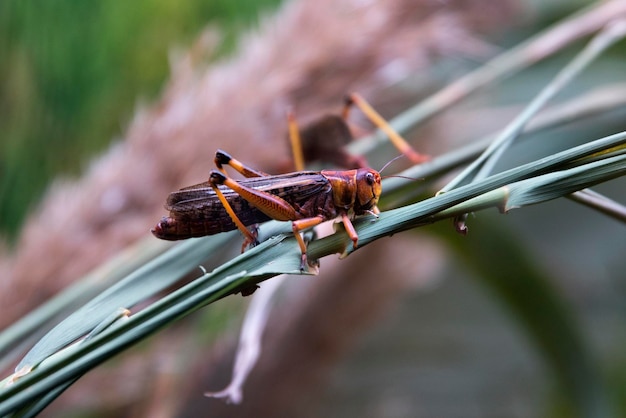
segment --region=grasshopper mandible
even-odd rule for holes
[[[313,227],[325,221],[340,218],[355,247],[358,243],[358,236],[351,222],[355,216],[369,214],[377,216],[378,210],[376,206],[381,193],[381,176],[376,170],[364,168],[342,171],[328,170],[318,171],[302,171],[279,175],[268,175],[248,167],[233,158],[224,151],[218,150],[214,159],[218,170],[211,171],[207,182],[184,188],[168,195],[166,209],[170,211],[169,217],[163,217],[151,232],[157,237],[166,240],[177,240],[210,235],[237,229],[245,236],[242,252],[247,245],[256,243],[256,235],[246,227],[270,220],[291,221],[294,234],[301,251],[301,270],[305,271],[307,264],[306,245],[299,231]],[[229,165],[247,178],[237,181],[228,177],[223,165]]]

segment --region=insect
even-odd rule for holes
[[[367,163],[363,157],[349,154],[343,147],[355,139],[347,122],[353,105],[359,108],[368,119],[377,127],[386,134],[392,144],[414,164],[422,163],[429,160],[430,156],[416,152],[389,124],[368,102],[357,93],[347,95],[340,115],[332,114],[324,115],[301,129],[298,128],[293,111],[288,113],[289,136],[294,157],[293,162],[296,170],[302,170],[305,162],[322,161],[327,162],[339,167],[350,168],[362,168],[367,167]]]
[[[300,232],[326,221],[340,218],[355,248],[358,244],[358,236],[351,221],[354,217],[369,214],[374,216],[378,214],[377,204],[382,190],[380,173],[366,166],[365,159],[348,155],[341,147],[354,139],[346,122],[351,108],[355,104],[379,128],[386,133],[393,144],[414,163],[426,161],[431,157],[416,153],[396,131],[358,94],[351,94],[346,99],[341,116],[333,115],[324,116],[305,128],[299,129],[292,112],[288,112],[288,125],[296,172],[277,175],[269,175],[249,167],[219,149],[214,160],[218,170],[212,170],[206,182],[183,188],[168,195],[165,207],[170,212],[168,217],[163,217],[151,231],[156,237],[167,240],[178,240],[209,235],[239,229],[245,238],[242,248],[242,253],[248,245],[257,243],[256,232],[247,228],[272,219],[290,222],[301,251],[301,270],[305,270],[308,262],[305,243]],[[354,168],[349,170],[302,171],[305,159],[309,161],[323,159],[344,167]],[[228,177],[223,165],[229,165],[247,178],[237,181]]]
[[[358,243],[358,236],[351,222],[352,217],[368,214],[377,216],[377,205],[381,192],[381,176],[376,170],[365,168],[342,171],[328,170],[318,171],[303,171],[277,175],[268,175],[246,166],[219,149],[214,160],[218,170],[211,171],[207,182],[187,187],[172,193],[167,198],[166,207],[170,212],[169,217],[163,217],[151,232],[157,237],[166,240],[177,240],[203,236],[239,229],[245,238],[241,251],[248,245],[256,243],[256,235],[246,227],[272,219],[292,222],[292,229],[301,250],[301,270],[305,271],[307,264],[306,245],[299,231],[313,227],[325,221],[340,218],[355,247]],[[247,178],[237,181],[228,177],[223,165],[229,165]]]

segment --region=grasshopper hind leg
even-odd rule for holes
[[[363,97],[356,93],[352,93],[345,98],[344,114],[347,118],[349,108],[353,105],[357,106],[373,124],[387,135],[392,144],[414,164],[419,164],[430,160],[432,158],[429,155],[421,154],[414,150],[406,141]]]
[[[268,176],[268,174],[258,170],[252,168],[246,165],[238,160],[234,158],[229,154],[222,150],[217,150],[215,157],[214,162],[216,166],[222,174],[227,175],[223,167],[224,165],[228,165],[247,178],[260,177],[264,177]]]
[[[222,204],[227,213],[231,219],[245,238],[241,251],[243,252],[248,245],[256,245],[257,241],[257,234],[250,231],[239,219],[232,207],[219,188],[218,185],[223,184],[225,177],[220,173],[214,170],[212,170],[209,176],[209,184]]]

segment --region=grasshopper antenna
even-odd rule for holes
[[[400,155],[399,155],[387,162],[379,171],[379,173],[382,173],[390,164],[394,162],[400,158],[405,156],[406,155],[402,154]]]
[[[407,176],[395,175],[392,175],[388,176],[382,176],[381,179],[390,178],[401,178],[414,181],[420,180],[422,179]],[[406,156],[403,154],[401,154],[388,162],[383,166],[379,172],[380,173],[387,168],[390,164],[394,162],[400,158]]]

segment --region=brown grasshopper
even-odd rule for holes
[[[376,206],[381,193],[381,176],[376,170],[363,168],[344,171],[324,170],[319,172],[304,171],[278,175],[268,175],[248,167],[219,149],[214,160],[219,171],[211,170],[208,181],[173,192],[168,196],[166,207],[170,212],[170,217],[163,217],[151,232],[157,237],[166,240],[177,240],[204,236],[239,229],[245,237],[242,252],[248,244],[256,243],[256,236],[246,227],[272,219],[292,222],[292,228],[301,250],[301,270],[305,270],[307,262],[306,245],[299,232],[329,220],[340,217],[355,248],[358,244],[358,236],[351,222],[351,217],[368,214],[375,215],[379,212]],[[223,164],[229,165],[248,178],[236,181],[226,176]]]
[[[178,240],[209,235],[239,229],[245,237],[242,252],[247,245],[256,243],[256,236],[247,227],[273,219],[292,222],[292,228],[301,250],[301,270],[305,270],[307,264],[306,245],[299,231],[313,227],[325,221],[340,218],[354,246],[358,246],[358,236],[351,221],[354,217],[369,214],[377,216],[378,210],[376,206],[382,190],[380,173],[364,166],[365,160],[349,156],[340,148],[353,138],[346,121],[351,105],[357,105],[371,121],[387,134],[394,145],[413,162],[418,163],[427,160],[428,156],[416,153],[392,127],[359,95],[353,93],[346,100],[341,116],[325,116],[313,124],[299,130],[292,112],[288,114],[289,132],[297,171],[303,168],[305,157],[307,161],[318,159],[320,154],[335,154],[338,165],[358,167],[350,170],[299,171],[280,175],[269,175],[251,168],[236,160],[224,151],[218,150],[214,159],[218,170],[212,170],[206,182],[184,188],[169,195],[165,207],[170,212],[169,217],[164,217],[151,231],[156,237],[167,240]],[[230,165],[247,179],[236,181],[227,176],[224,165]],[[333,143],[330,147],[324,144],[326,138],[330,138]]]
[[[345,151],[344,146],[353,141],[354,137],[347,122],[352,106],[357,106],[371,122],[385,133],[394,146],[414,164],[422,163],[429,160],[430,156],[416,152],[388,123],[366,100],[355,92],[345,97],[343,108],[340,115],[330,114],[321,117],[301,129],[298,128],[293,112],[288,113],[289,136],[294,159],[294,164],[296,171],[303,170],[305,162],[312,162],[318,160],[328,162],[336,166],[346,168],[364,168],[368,165],[363,157],[351,155]]]

